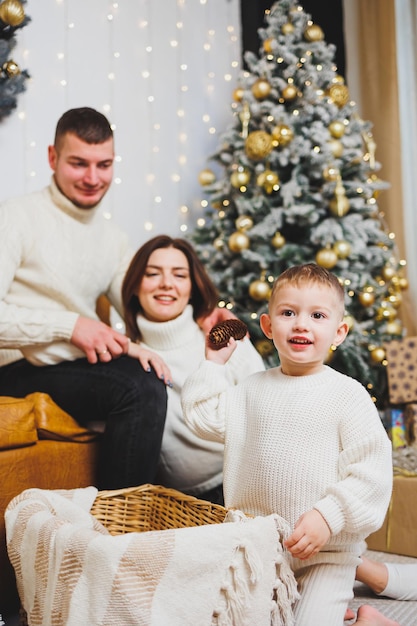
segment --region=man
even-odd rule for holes
[[[169,384],[170,371],[157,355],[142,348],[137,359],[128,356],[128,338],[97,319],[96,302],[99,294],[105,294],[121,314],[121,282],[132,255],[127,237],[100,214],[100,204],[112,181],[114,154],[113,132],[105,116],[91,108],[78,108],[67,111],[58,121],[54,144],[48,147],[48,160],[53,173],[50,185],[41,191],[6,201],[0,207],[0,395],[22,397],[37,390],[47,394],[82,425],[91,420],[104,420],[106,425],[101,445],[98,488],[115,489],[153,481],[158,462],[166,412],[166,392],[165,383]]]

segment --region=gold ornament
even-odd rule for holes
[[[240,188],[245,186],[249,183],[250,179],[250,172],[245,168],[241,167],[232,173],[231,178],[231,182],[232,186],[236,188]]]
[[[218,250],[222,250],[224,246],[224,239],[220,237],[217,237],[214,241],[213,243],[214,247]]]
[[[258,131],[254,131],[249,134],[245,142],[245,150],[246,154],[250,159],[255,160],[261,160],[269,155],[273,148],[273,144],[271,135],[264,131],[260,130]]]
[[[351,252],[351,248],[350,243],[344,240],[339,240],[334,243],[333,248],[337,255],[339,259],[344,259],[348,258]]]
[[[228,243],[230,250],[234,252],[240,252],[245,249],[249,248],[250,242],[249,238],[244,231],[238,231],[231,234],[229,238]]]
[[[241,231],[243,231],[252,228],[253,224],[253,221],[251,217],[247,215],[240,215],[235,221],[236,228]]]
[[[267,79],[263,78],[258,78],[260,79],[256,80],[251,89],[254,96],[259,100],[267,98],[270,93],[272,88],[270,84]]]
[[[401,335],[402,333],[402,324],[400,320],[398,319],[394,319],[387,322],[385,329],[388,334],[395,335]]]
[[[9,60],[3,64],[2,68],[8,77],[9,78],[11,78],[20,74],[20,69],[18,65],[13,60]]]
[[[207,168],[199,172],[198,179],[201,186],[206,186],[212,184],[216,179],[214,172],[211,169]]]
[[[245,140],[248,136],[248,130],[250,118],[251,117],[249,105],[246,101],[243,105],[242,109],[239,114],[239,118],[240,118],[242,125],[242,136]]]
[[[381,272],[384,279],[389,281],[390,280],[396,275],[396,271],[395,268],[388,264],[386,265],[385,265]]]
[[[287,35],[292,34],[294,31],[294,25],[290,22],[286,22],[281,28],[281,30],[282,34]]]
[[[386,353],[383,347],[374,347],[371,351],[370,353],[372,361],[376,363],[382,363],[382,362],[386,357]]]
[[[271,289],[268,283],[263,279],[259,279],[252,282],[249,286],[249,295],[253,300],[258,301],[269,300]]]
[[[274,350],[274,346],[272,342],[273,341],[269,341],[266,339],[262,340],[258,340],[255,344],[255,347],[259,354],[263,357],[265,357],[271,354]]]
[[[337,83],[331,86],[328,90],[328,94],[332,101],[340,108],[346,105],[349,100],[349,91],[345,84]]]
[[[244,94],[244,92],[243,88],[239,87],[234,90],[232,95],[233,99],[237,102],[241,102],[243,98]]]
[[[304,37],[307,41],[311,42],[320,41],[324,39],[324,33],[322,29],[319,25],[315,24],[312,24],[308,26],[304,32]]]
[[[332,83],[337,84],[342,84],[342,86],[345,82],[345,80],[343,76],[339,75],[335,75],[332,79]]]
[[[266,193],[270,194],[274,191],[278,191],[280,181],[278,175],[270,169],[266,169],[258,175],[257,180],[257,185],[264,188]]]
[[[294,136],[294,132],[290,127],[285,124],[279,124],[273,128],[271,133],[273,138],[279,147],[283,147],[289,144],[293,140]]]
[[[391,321],[395,319],[397,315],[396,310],[393,305],[386,301],[382,301],[380,307],[378,308],[376,317],[378,321],[386,320]]]
[[[348,326],[349,331],[351,331],[353,329],[355,321],[353,316],[348,314],[344,316],[344,321]]]
[[[338,261],[337,255],[334,250],[328,247],[318,251],[315,258],[317,264],[327,269],[331,269],[334,268]]]
[[[298,93],[297,87],[293,84],[289,84],[282,90],[281,94],[285,101],[289,101],[293,100],[297,97]]]
[[[274,41],[274,37],[273,39],[272,37],[267,39],[263,42],[263,47],[265,52],[268,54],[272,54],[273,52],[272,45]]]
[[[271,241],[272,244],[274,248],[279,249],[283,247],[285,245],[286,241],[285,237],[284,237],[278,230],[273,237]]]
[[[324,179],[328,181],[336,181],[339,175],[339,170],[333,166],[329,166],[324,169],[323,174]]]
[[[375,301],[375,295],[372,287],[368,287],[363,290],[363,291],[359,293],[358,298],[360,302],[363,306],[368,307],[373,305]]]
[[[401,290],[407,290],[409,285],[408,280],[406,277],[400,277],[399,280],[398,284]]]
[[[341,121],[337,121],[337,120],[330,123],[329,127],[329,131],[332,136],[333,137],[337,139],[341,138],[344,135],[345,131],[345,124]]]
[[[338,176],[335,188],[335,193],[334,197],[329,204],[330,210],[332,214],[338,217],[342,217],[348,213],[350,207],[340,176]]]
[[[333,138],[328,141],[328,143],[333,156],[336,158],[340,158],[343,154],[343,150],[344,150],[343,144],[339,139]]]
[[[15,27],[19,26],[23,21],[25,17],[25,13],[22,4],[17,0],[4,0],[0,5],[0,20],[6,24]]]

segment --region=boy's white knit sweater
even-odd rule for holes
[[[200,494],[222,484],[223,453],[224,447],[221,443],[204,440],[193,434],[184,421],[180,397],[182,386],[188,375],[195,371],[204,358],[205,348],[205,337],[203,332],[194,320],[192,307],[188,304],[182,314],[175,319],[165,322],[152,322],[138,315],[137,322],[142,335],[141,345],[159,354],[169,366],[173,379],[173,387],[168,389],[168,402],[166,423],[163,437],[160,468],[157,480],[165,485],[195,495]],[[239,341],[239,345],[223,372],[228,384],[234,384],[254,372],[265,368],[261,357],[249,340]]]
[[[284,375],[280,367],[254,374],[233,388],[229,386],[224,374],[224,366],[205,360],[198,370],[188,378],[184,385],[182,399],[185,418],[191,429],[202,438],[225,443],[224,484],[225,504],[255,515],[279,514],[293,526],[302,514],[314,507],[321,513],[333,533],[324,550],[356,550],[361,541],[381,526],[390,500],[392,481],[391,443],[383,427],[378,413],[368,393],[360,383],[326,366],[318,374],[297,377]]]
[[[106,293],[114,305],[121,311],[121,283],[131,256],[127,236],[102,215],[98,205],[92,209],[79,209],[61,193],[52,178],[51,185],[41,191],[8,200],[0,206],[0,366],[24,358],[36,365],[44,365],[84,357],[84,353],[69,343],[78,315],[96,319],[96,299],[102,293]]]

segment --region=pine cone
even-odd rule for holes
[[[212,349],[220,349],[226,346],[230,338],[232,337],[237,340],[243,339],[247,333],[248,329],[245,323],[238,319],[229,319],[218,323],[211,329],[208,336]]]

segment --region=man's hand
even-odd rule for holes
[[[207,335],[213,326],[218,323],[227,319],[236,319],[236,316],[228,309],[224,307],[216,307],[208,316],[196,319],[199,326],[204,332]]]
[[[289,538],[284,541],[284,547],[288,549],[292,556],[304,560],[309,558],[318,553],[328,540],[331,534],[330,530],[326,522],[320,513],[316,510],[312,509],[301,516],[295,525],[294,531]]]
[[[165,382],[165,384],[171,387],[172,385],[172,378],[170,370],[162,358],[154,352],[143,347],[139,344],[133,343],[129,343],[128,354],[131,358],[136,358],[141,364],[144,370],[149,372],[152,368],[158,377]]]
[[[98,362],[108,362],[115,358],[128,353],[128,348],[130,341],[127,337],[100,321],[80,316],[77,320],[70,342],[84,352],[89,363],[94,364]]]

